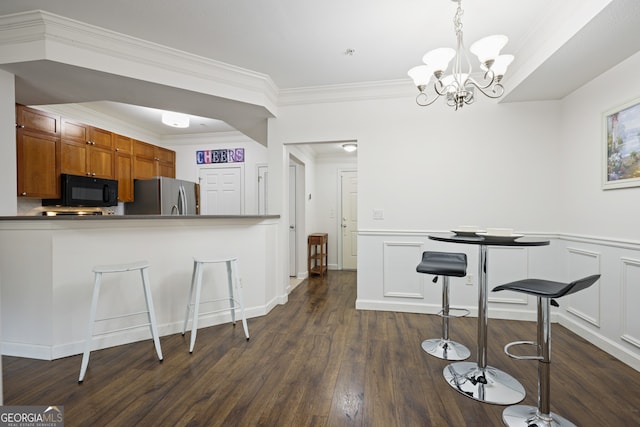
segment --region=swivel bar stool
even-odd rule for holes
[[[537,296],[537,342],[525,341],[517,341],[507,344],[504,348],[505,353],[510,357],[521,360],[538,360],[538,406],[516,405],[507,407],[503,412],[503,422],[510,427],[520,426],[527,427],[554,427],[575,426],[574,423],[550,411],[550,384],[551,340],[550,305],[559,306],[553,298],[557,298],[583,290],[594,284],[600,278],[599,274],[590,276],[568,283],[536,279],[526,279],[498,286],[493,291],[509,290]],[[509,348],[516,345],[534,345],[537,349],[537,356],[518,356],[509,352]]]
[[[465,309],[451,308],[449,305],[449,276],[464,277],[466,273],[467,261],[466,254],[462,253],[453,253],[425,251],[423,253],[421,263],[417,266],[416,271],[420,273],[431,274],[437,276],[433,279],[433,283],[437,282],[438,276],[442,276],[443,281],[442,290],[442,310],[438,313],[442,318],[442,337],[438,339],[429,339],[422,342],[422,347],[424,351],[436,357],[446,360],[462,360],[467,359],[470,355],[470,350],[463,345],[449,339],[449,317],[460,317],[468,315],[469,311]],[[460,315],[452,315],[449,311],[457,311],[464,313]]]

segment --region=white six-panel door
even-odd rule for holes
[[[199,176],[201,199],[201,214],[206,215],[239,215],[243,213],[242,181],[243,171],[242,165],[236,166],[214,167],[201,168],[199,171]]]
[[[357,269],[357,172],[353,171],[345,171],[340,174],[341,182],[341,214],[342,246],[342,269]]]

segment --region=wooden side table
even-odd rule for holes
[[[320,275],[322,279],[327,269],[327,263],[328,257],[327,253],[328,245],[327,246],[328,238],[328,233],[313,233],[308,236],[308,273],[310,277],[313,274]]]

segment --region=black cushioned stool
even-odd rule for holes
[[[509,290],[537,296],[537,342],[525,341],[518,341],[507,344],[504,348],[505,353],[512,358],[522,360],[538,360],[538,407],[522,405],[509,406],[503,412],[503,422],[510,427],[518,426],[533,427],[548,427],[575,426],[574,424],[550,410],[550,383],[551,339],[550,305],[559,306],[553,298],[557,298],[583,290],[594,284],[600,277],[600,275],[592,275],[569,283],[566,283],[536,279],[526,279],[498,286],[493,291]],[[518,356],[509,352],[509,348],[515,345],[532,345],[537,347],[537,356]]]
[[[466,276],[467,259],[465,253],[453,253],[425,251],[422,256],[422,262],[416,267],[416,272],[435,275],[433,282],[437,282],[438,276],[442,276],[443,281],[442,290],[442,310],[438,313],[442,318],[442,337],[438,339],[429,339],[422,342],[422,348],[428,353],[436,357],[446,360],[464,360],[470,356],[470,350],[463,345],[453,341],[449,340],[449,318],[465,316],[469,314],[468,310],[464,309],[450,308],[449,303],[449,276],[462,277]],[[454,311],[465,312],[460,315],[452,315],[449,311]]]

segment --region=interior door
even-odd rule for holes
[[[346,171],[341,173],[341,212],[342,242],[342,269],[357,269],[357,172],[353,171]]]
[[[201,214],[206,215],[237,215],[242,214],[242,167],[216,167],[214,168],[204,168],[200,169],[199,174],[201,205]]]
[[[291,277],[297,276],[296,267],[296,255],[297,251],[296,238],[296,165],[290,165],[289,168],[289,273]]]

